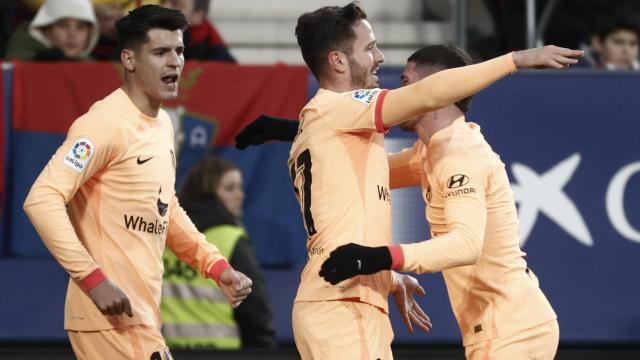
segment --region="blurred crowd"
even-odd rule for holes
[[[119,59],[119,55],[115,23],[134,7],[144,4],[156,4],[179,10],[184,13],[190,25],[184,36],[185,46],[185,59],[190,60],[210,60],[230,62],[236,62],[217,30],[207,17],[209,10],[209,0],[20,0],[7,0],[0,3],[0,14],[2,27],[0,31],[0,55],[7,60],[42,61],[81,60],[96,60],[111,61]]]
[[[640,0],[536,0],[537,26],[541,24],[542,16],[546,6],[553,2],[553,10],[546,26],[541,34],[545,44],[552,44],[569,48],[585,50],[585,56],[578,66],[612,70],[639,70],[638,55],[638,43],[640,36]],[[495,33],[487,37],[469,35],[469,48],[482,58],[489,58],[507,51],[525,48],[526,0],[484,0],[484,4],[491,16]]]
[[[221,36],[208,17],[210,0],[5,0],[0,3],[0,16],[2,20],[0,31],[0,56],[6,60],[48,61],[71,60],[115,60],[119,58],[115,29],[115,22],[135,6],[150,3],[181,10],[188,19],[190,26],[185,35],[185,59],[236,62]],[[556,2],[547,26],[541,35],[545,43],[586,50],[586,56],[579,66],[610,70],[638,70],[638,41],[640,37],[640,2],[633,0],[561,0]],[[490,17],[492,33],[486,34],[476,31],[471,20],[468,30],[468,49],[477,59],[487,59],[508,51],[525,48],[526,0],[483,0],[483,6]],[[445,20],[429,12],[430,7],[438,6],[438,1],[424,0],[424,21]],[[546,5],[552,0],[538,0],[536,9],[539,22]],[[473,20],[474,14],[469,12],[468,19]]]

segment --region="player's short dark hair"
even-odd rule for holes
[[[608,36],[615,32],[622,30],[633,32],[640,40],[640,16],[635,8],[619,5],[617,6],[606,7],[602,8],[594,23],[594,32],[601,41],[605,41]]]
[[[356,35],[352,27],[356,22],[367,18],[366,14],[356,0],[342,7],[336,6],[328,6],[320,8],[312,12],[305,13],[299,17],[295,30],[295,34],[304,60],[315,77],[319,78],[326,64],[328,54],[332,51],[338,50],[351,55],[353,48],[353,41]]]
[[[125,48],[132,49],[148,41],[148,32],[152,29],[162,29],[171,31],[180,30],[184,31],[187,27],[188,23],[184,15],[178,10],[169,9],[158,5],[145,5],[131,11],[125,16],[116,22],[116,26],[118,37],[118,42],[121,49]]]
[[[407,62],[413,62],[418,66],[429,66],[433,67],[438,71],[453,68],[465,66],[473,64],[472,58],[462,49],[456,46],[448,44],[443,45],[432,45],[421,48],[411,55],[407,60]],[[473,95],[454,103],[463,113],[468,112]]]

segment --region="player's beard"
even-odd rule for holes
[[[355,58],[348,56],[351,79],[351,84],[352,88],[357,89],[364,89],[375,88],[379,86],[377,83],[370,82],[369,80],[372,76],[371,74],[371,70],[359,64]]]

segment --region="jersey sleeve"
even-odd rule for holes
[[[388,160],[390,173],[389,175],[390,187],[393,189],[416,186],[421,185],[422,159],[421,152],[424,147],[420,145],[422,141],[418,140],[411,148],[404,149],[400,152],[388,154]]]
[[[383,126],[381,115],[382,105],[388,90],[384,89],[361,89],[340,94],[339,93],[336,102],[327,103],[319,109],[328,125],[334,130],[343,131],[375,131],[380,133],[384,133],[389,130]]]
[[[403,271],[409,271],[421,274],[437,272],[454,267],[474,264],[480,256],[485,232],[487,216],[485,193],[486,177],[486,169],[482,169],[482,162],[475,157],[464,155],[456,155],[442,158],[434,168],[437,185],[441,190],[444,201],[444,211],[447,231],[443,233],[435,233],[432,239],[417,243],[400,245],[404,256]]]
[[[71,277],[77,280],[83,280],[100,267],[88,252],[77,236],[72,225],[65,206],[73,197],[79,188],[85,184],[92,188],[95,184],[94,179],[101,176],[101,171],[120,156],[124,150],[122,135],[119,128],[111,122],[96,115],[85,114],[74,122],[69,131],[66,138],[35,181],[24,203],[24,210],[49,251]]]
[[[447,106],[476,93],[504,77],[516,71],[516,67],[513,61],[513,57],[511,53],[481,63],[440,71],[413,84],[389,91],[381,108],[381,115],[380,124],[388,127],[398,124],[416,116]]]
[[[205,277],[211,278],[218,282],[220,274],[222,271],[230,267],[227,260],[221,254],[216,246],[206,241],[205,236],[199,232],[180,205],[175,194],[172,201],[166,245],[178,258],[199,271]]]

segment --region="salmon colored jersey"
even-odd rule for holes
[[[321,265],[336,247],[353,242],[367,246],[385,246],[391,244],[390,223],[389,168],[384,149],[383,134],[386,130],[385,124],[394,125],[418,114],[448,105],[480,90],[516,70],[512,53],[479,64],[445,71],[411,85],[396,90],[366,89],[337,93],[322,88],[301,111],[299,131],[292,146],[288,163],[308,235],[308,263],[303,271],[296,301],[313,301],[343,299],[356,299],[388,311],[387,296],[396,279],[387,271],[370,276],[352,278],[334,286],[324,281],[318,274]]]
[[[390,199],[388,186],[389,170],[384,147],[384,132],[379,114],[381,103],[386,90],[374,89],[337,93],[321,88],[316,95],[301,111],[299,132],[292,146],[288,163],[308,235],[307,245],[308,261],[303,271],[296,301],[311,301],[345,299],[357,299],[388,311],[387,296],[392,285],[391,272],[386,271],[370,276],[359,276],[333,286],[318,275],[321,265],[336,247],[353,242],[369,246],[390,246]]]
[[[203,272],[215,277],[211,272],[219,267],[219,261],[223,259],[216,247],[206,242],[179,205],[174,191],[175,165],[173,131],[168,114],[161,109],[157,118],[148,117],[139,111],[123,90],[118,89],[104,99],[94,104],[88,112],[73,123],[64,142],[36,180],[25,202],[25,210],[48,249],[70,275],[65,307],[65,329],[79,331],[103,330],[132,325],[147,325],[160,329],[161,319],[159,308],[163,269],[162,256],[165,244],[181,259]],[[130,300],[134,316],[103,316],[87,294],[84,286],[89,276],[96,273],[99,268],[105,276],[124,291]]]
[[[426,147],[420,140],[411,149],[389,156],[391,184],[408,186],[421,183],[427,207],[426,215],[430,226],[432,240],[400,245],[405,259],[400,269],[421,274],[442,271],[447,287],[451,304],[462,334],[464,346],[510,334],[545,323],[556,318],[554,311],[539,287],[538,280],[527,265],[519,245],[518,220],[513,196],[504,165],[485,140],[478,125],[465,122],[462,116],[450,126],[435,133]]]

